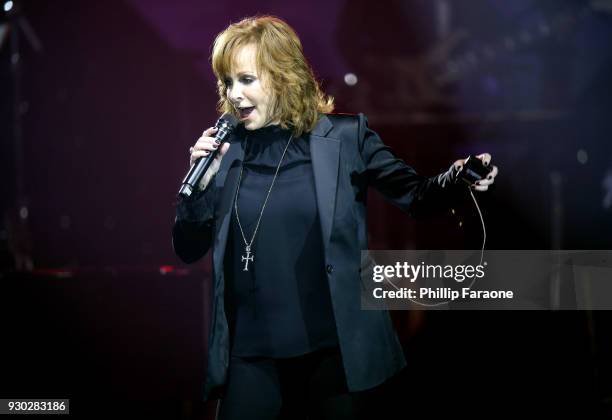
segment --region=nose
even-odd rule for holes
[[[231,102],[237,107],[244,98],[243,97],[242,88],[240,87],[240,83],[233,83],[229,88],[228,97]]]

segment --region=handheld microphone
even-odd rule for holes
[[[228,113],[224,113],[218,120],[214,126],[218,129],[215,135],[216,141],[219,147],[206,156],[198,158],[192,166],[183,180],[178,193],[179,198],[189,198],[193,193],[220,150],[222,145],[229,137],[238,124],[238,120],[232,115]]]

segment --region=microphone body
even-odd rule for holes
[[[192,166],[182,182],[178,194],[179,198],[189,198],[197,188],[200,182],[219,152],[223,143],[228,140],[229,137],[238,124],[237,119],[229,113],[225,113],[220,117],[215,125],[218,129],[215,135],[215,139],[219,146],[217,149],[211,151],[208,156],[198,158]]]

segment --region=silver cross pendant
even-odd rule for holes
[[[246,256],[242,256],[242,261],[246,262],[245,263],[245,267],[244,265],[243,271],[248,271],[248,267],[249,261],[252,262],[254,261],[254,256],[251,255],[250,246],[246,246],[245,250],[247,255]]]

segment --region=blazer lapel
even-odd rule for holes
[[[217,175],[221,177],[225,176],[225,180],[219,200],[219,204],[216,216],[217,221],[216,230],[217,228],[216,237],[214,262],[215,266],[222,269],[217,272],[222,272],[224,255],[227,241],[233,205],[238,179],[244,156],[244,142],[238,140],[231,143],[231,146],[223,160],[224,164],[227,160],[229,163],[226,170],[227,176],[221,170]]]
[[[332,126],[331,122],[326,116],[322,116],[317,125],[310,135],[310,148],[312,164],[314,175],[317,204],[323,237],[324,247],[326,251],[329,247],[334,214],[338,179],[340,148],[341,142],[337,139],[326,137],[327,133],[331,130]]]

